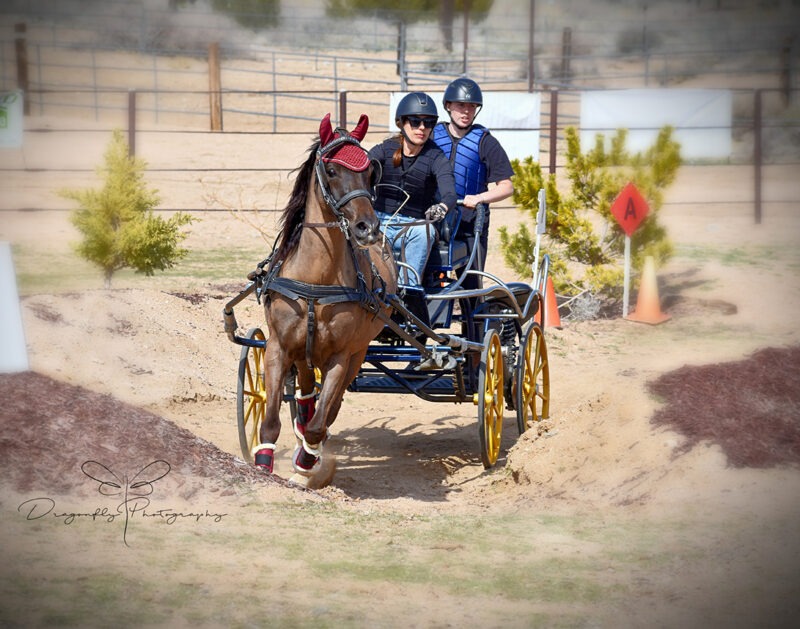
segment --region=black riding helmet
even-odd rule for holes
[[[402,98],[396,109],[395,122],[398,128],[402,128],[402,119],[408,116],[430,116],[438,121],[438,112],[435,104],[432,98],[424,92],[411,92]]]
[[[476,116],[482,107],[483,103],[482,93],[480,88],[476,82],[463,76],[452,81],[447,87],[444,93],[443,100],[443,105],[447,110],[447,102],[473,103],[477,105]]]

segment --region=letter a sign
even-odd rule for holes
[[[628,237],[632,235],[647,215],[649,208],[646,201],[632,183],[628,183],[623,189],[617,197],[611,207],[611,212],[614,216]]]

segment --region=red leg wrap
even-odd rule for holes
[[[315,405],[316,399],[314,395],[306,399],[297,399],[298,409],[298,415],[294,423],[294,431],[296,435],[301,441],[304,438],[306,425],[313,418],[315,410]]]
[[[274,450],[270,448],[264,448],[257,451],[255,455],[255,466],[271,474],[273,472],[274,460]]]
[[[314,467],[318,461],[319,457],[309,453],[302,447],[298,447],[294,453],[293,462],[296,472],[308,474],[312,472]]]

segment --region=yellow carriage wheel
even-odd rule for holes
[[[260,427],[265,417],[267,394],[265,384],[265,376],[264,347],[252,347],[246,345],[242,347],[239,363],[237,394],[237,417],[240,445],[244,460],[248,462],[253,461],[252,448],[259,443],[259,433]],[[253,328],[248,331],[247,338],[254,341],[267,342],[261,328]]]
[[[542,328],[538,323],[532,322],[525,333],[520,347],[519,360],[515,374],[516,384],[516,408],[519,433],[523,433],[537,422],[549,417],[550,391],[549,365],[546,344]]]
[[[504,379],[503,358],[500,338],[496,330],[489,330],[485,336],[480,365],[477,399],[478,407],[479,435],[481,451],[481,458],[485,469],[489,469],[496,463],[500,449],[502,432],[504,401]]]

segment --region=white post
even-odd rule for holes
[[[0,242],[0,373],[15,373],[29,370],[29,365],[25,337],[23,331],[23,324],[10,245],[6,242]]]
[[[546,194],[544,189],[540,189],[538,195],[538,204],[536,236],[534,252],[534,260],[532,272],[534,288],[538,286],[539,259],[540,243],[541,237],[546,231]]]
[[[630,258],[631,254],[631,237],[627,235],[625,236],[624,259],[624,281],[623,304],[623,318],[627,318],[628,314],[629,296],[630,270],[631,262]]]

